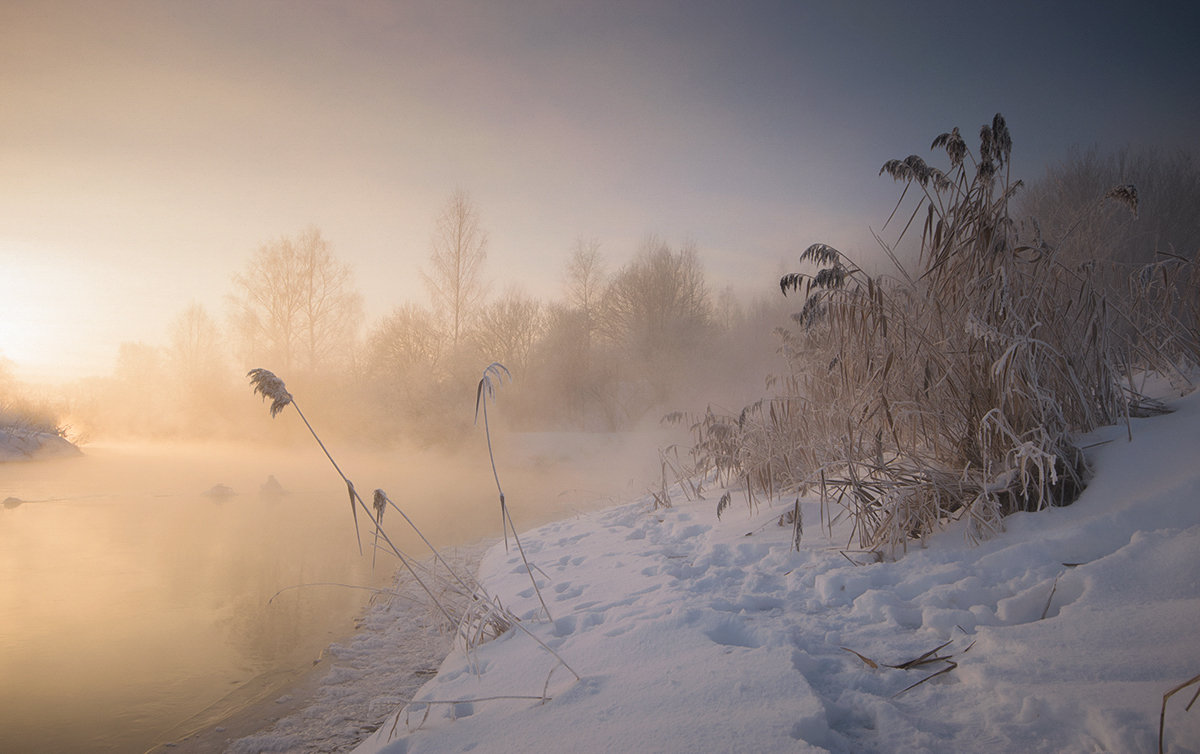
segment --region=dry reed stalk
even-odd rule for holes
[[[555,659],[556,663],[549,671],[540,701],[546,703],[550,678],[559,665],[565,667],[578,681],[582,677],[555,651],[526,627],[473,579],[462,579],[399,506],[392,501],[382,489],[375,490],[373,501],[374,514],[370,511],[307,420],[281,380],[266,369],[253,369],[248,374],[255,392],[273,400],[270,409],[273,418],[288,405],[293,406],[347,487],[353,505],[361,507],[375,526],[376,547],[381,538],[463,642],[464,650],[470,656],[473,650],[481,644],[514,628],[526,634]],[[383,512],[388,504],[395,508],[433,553],[435,566],[440,563],[462,589],[457,593],[465,607],[457,619],[431,585],[436,583],[436,574],[425,573],[425,579],[417,570],[426,570],[396,546],[382,526]],[[501,364],[493,364],[486,370],[477,395],[477,412],[480,400],[495,393],[489,377],[508,373]],[[532,581],[533,575],[513,526],[513,534]],[[501,489],[500,496],[505,525],[512,526]],[[491,440],[487,423],[486,400],[483,400],[484,418],[490,456]],[[492,466],[498,488],[500,483],[492,455]],[[426,708],[426,716],[431,705],[438,702],[428,702]],[[490,697],[495,698],[523,698],[519,697]],[[441,589],[443,598],[447,589]],[[442,579],[443,587],[449,583]]]
[[[952,659],[957,655],[947,654],[942,656],[941,651],[951,644],[952,640],[944,643],[913,659],[897,664],[890,664],[880,663],[848,647],[841,647],[841,649],[854,655],[868,667],[873,670],[884,668],[903,670],[907,670],[926,667],[933,664],[944,663],[944,667],[920,679],[892,695],[893,699],[935,678],[948,673],[958,667],[958,663]],[[973,642],[963,650],[960,655],[970,651],[974,644]]]
[[[1185,711],[1190,711],[1192,707],[1200,696],[1200,675],[1197,675],[1173,688],[1163,695],[1162,704],[1160,712],[1160,719],[1158,743],[1158,748],[1159,754],[1163,754],[1164,750],[1165,719],[1166,707],[1168,701],[1170,697],[1188,687],[1193,685],[1197,685],[1197,691],[1185,707]]]
[[[907,219],[897,241],[910,231],[921,233],[919,268],[911,273],[881,238],[880,245],[895,265],[895,275],[869,275],[832,246],[813,243],[799,258],[811,270],[786,275],[779,282],[784,293],[799,292],[804,299],[793,330],[781,330],[781,349],[792,367],[781,394],[749,406],[736,418],[709,413],[693,423],[697,469],[744,480],[748,492],[821,486],[822,524],[831,529],[834,505],[849,513],[860,548],[894,553],[949,521],[967,518],[967,536],[976,540],[1001,530],[1003,515],[1070,503],[1085,484],[1086,463],[1073,435],[1156,407],[1138,392],[1131,375],[1136,368],[1185,374],[1180,364],[1200,364],[1200,273],[1196,261],[1174,255],[1124,278],[1123,288],[1093,267],[1069,270],[1035,229],[1032,238],[1022,236],[1007,208],[1022,183],[1009,178],[1012,138],[999,114],[980,130],[980,148],[972,153],[957,129],[939,136],[931,146],[945,150],[951,164],[944,171],[915,156],[887,162],[880,171],[905,185],[889,220]],[[1138,210],[1136,188],[1121,185],[1104,197]],[[916,206],[900,213],[907,196]]]
[[[508,534],[510,530],[534,589],[544,612],[549,620],[553,619],[540,591],[508,510],[504,492],[501,486],[496,466],[487,411],[487,398],[494,399],[497,387],[503,383],[503,377],[507,375],[511,382],[511,375],[505,366],[497,362],[492,362],[484,371],[477,388],[475,419],[477,423],[482,408],[485,433],[491,466],[498,491],[505,539],[506,551],[508,547]]]
[[[346,484],[355,518],[356,537],[358,533],[357,520],[357,507],[361,507],[376,526],[378,535],[383,538],[390,550],[398,559],[451,625],[456,625],[456,621],[431,588],[417,572],[411,559],[404,554],[392,541],[379,522],[375,520],[349,478],[345,475],[311,425],[290,393],[286,391],[285,383],[268,370],[257,368],[247,372],[255,393],[272,400],[270,411],[273,418],[287,406],[292,405],[338,474]],[[361,539],[359,545],[361,553]]]

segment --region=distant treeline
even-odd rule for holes
[[[387,315],[366,326],[353,272],[317,227],[262,244],[233,278],[223,317],[192,303],[168,324],[166,346],[127,342],[120,345],[113,374],[74,385],[69,412],[94,437],[109,435],[229,437],[261,433],[261,412],[253,410],[243,375],[252,367],[271,368],[321,414],[322,424],[364,441],[450,441],[471,429],[475,384],[486,365],[498,360],[510,370],[514,381],[505,387],[500,420],[521,429],[619,430],[718,390],[727,393],[749,378],[758,385],[776,351],[771,332],[783,320],[786,302],[763,295],[757,304],[744,308],[727,289],[714,295],[694,244],[674,246],[656,237],[645,238],[628,264],[609,272],[598,240],[579,240],[561,257],[563,287],[558,301],[540,301],[512,285],[495,295],[486,268],[487,239],[471,198],[457,191],[439,217],[427,266],[421,270],[429,295],[428,302],[401,302]]]
[[[269,368],[302,394],[324,427],[363,442],[449,442],[471,429],[475,387],[484,366],[499,360],[513,373],[496,420],[518,429],[619,431],[676,411],[704,412],[710,403],[735,408],[762,396],[766,380],[780,385],[816,355],[798,354],[787,338],[796,311],[772,280],[763,280],[762,296],[750,302],[737,301],[730,289],[716,290],[707,278],[696,245],[647,237],[624,266],[610,269],[600,240],[578,238],[559,258],[563,287],[554,300],[538,300],[512,284],[497,292],[487,266],[487,238],[478,207],[464,191],[450,196],[436,222],[430,254],[419,270],[429,295],[425,301],[397,302],[390,314],[366,323],[355,277],[372,271],[350,269],[318,227],[263,243],[232,276],[225,311],[214,313],[195,303],[185,308],[166,326],[166,344],[121,343],[113,374],[72,385],[65,400],[35,412],[44,424],[54,412],[84,436],[255,437],[282,432],[255,410],[243,375],[251,367]],[[1100,288],[1126,286],[1129,270],[1194,258],[1200,243],[1200,172],[1191,154],[1124,150],[1106,155],[1094,149],[1074,152],[1029,186],[1012,185],[1012,219],[1031,223],[1022,236],[1048,240],[1054,247],[1056,269],[1087,266]],[[1136,215],[1096,198],[1120,184],[1136,186]],[[1176,305],[1178,318],[1188,319],[1187,296]]]

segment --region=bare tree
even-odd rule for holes
[[[603,303],[601,330],[635,357],[650,358],[684,350],[707,334],[711,321],[712,309],[703,271],[694,245],[689,243],[676,252],[660,239],[652,236],[643,243],[636,258],[618,272],[606,290]]]
[[[606,338],[620,358],[624,396],[612,394],[605,400],[621,405],[626,415],[633,416],[666,399],[689,379],[690,370],[682,368],[707,346],[712,330],[712,309],[704,274],[694,245],[690,243],[675,251],[658,238],[650,237],[644,242],[635,258],[618,272],[605,290],[597,331]]]
[[[192,303],[172,320],[168,329],[169,344],[167,354],[172,367],[186,384],[195,384],[214,378],[221,370],[222,359],[219,326],[200,303]]]
[[[721,289],[717,295],[713,310],[713,321],[724,333],[732,332],[745,317],[732,286],[728,285]]]
[[[381,379],[407,380],[432,373],[437,366],[442,353],[441,346],[443,339],[432,314],[424,308],[413,304],[407,304],[397,307],[373,329],[369,343],[369,367]]]
[[[113,375],[104,399],[102,422],[104,430],[144,435],[150,435],[163,431],[168,423],[163,418],[171,414],[174,398],[164,387],[171,384],[165,377],[163,349],[140,342],[125,341],[119,344]]]
[[[366,388],[371,397],[370,424],[393,435],[400,434],[410,437],[436,434],[440,418],[443,414],[437,383],[444,377],[445,339],[433,314],[425,307],[408,303],[397,307],[373,327],[368,342],[365,362]]]
[[[523,370],[528,361],[530,352],[535,344],[545,332],[546,319],[539,302],[514,288],[507,291],[502,297],[483,308],[481,312],[477,334],[480,341],[480,348],[488,358],[500,361],[515,370]]]
[[[233,277],[237,292],[233,299],[235,325],[243,343],[243,356],[278,364],[280,369],[289,371],[294,368],[316,371],[340,354],[349,351],[362,317],[362,298],[354,287],[351,267],[337,259],[317,228],[311,227],[293,239],[285,237],[262,245],[250,259],[245,273]]]
[[[482,268],[486,258],[487,236],[480,226],[479,213],[469,195],[464,190],[455,190],[438,218],[430,255],[431,271],[421,272],[430,292],[435,309],[446,323],[453,345],[457,346],[476,313],[486,292],[486,284],[482,277]]]
[[[605,274],[599,250],[600,242],[594,239],[585,240],[581,238],[576,241],[566,267],[566,293],[568,306],[582,313],[589,327],[594,321],[605,282]]]

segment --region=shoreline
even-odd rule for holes
[[[147,750],[146,754],[207,754],[217,751],[224,751],[237,740],[269,730],[285,718],[306,708],[314,702],[324,681],[334,666],[325,656],[308,666],[268,672],[257,676],[186,720],[161,733],[162,742]]]
[[[368,738],[433,675],[449,653],[453,640],[426,596],[406,572],[397,572],[393,588],[373,598],[356,621],[358,627],[350,634],[329,644],[313,664],[259,675],[192,717],[163,732],[146,754],[208,754],[212,752],[282,750],[293,752],[350,751]],[[488,540],[465,546],[443,548],[442,555],[456,567],[474,575],[484,554],[497,540]]]

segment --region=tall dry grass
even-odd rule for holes
[[[781,278],[782,293],[799,293],[803,302],[792,329],[779,332],[791,367],[777,395],[746,408],[737,417],[708,415],[693,423],[699,468],[769,494],[790,488],[820,491],[826,523],[848,514],[853,523],[851,543],[875,552],[894,552],[951,520],[966,519],[968,535],[975,540],[1000,530],[1004,515],[1071,503],[1086,483],[1087,466],[1075,434],[1157,407],[1138,391],[1134,373],[1150,370],[1185,377],[1184,363],[1197,364],[1197,259],[1176,257],[1136,271],[1120,289],[1092,265],[1065,265],[1033,221],[1020,224],[1010,214],[1010,203],[1022,184],[1009,176],[1012,140],[1002,115],[980,129],[979,148],[972,152],[957,128],[936,137],[931,148],[944,151],[949,165],[940,169],[916,155],[887,162],[880,171],[904,185],[889,223],[904,222],[896,243],[912,232],[920,235],[920,258],[911,271],[880,238],[895,270],[871,276],[838,249],[814,243],[799,258],[805,270]],[[1137,189],[1123,185],[1096,199],[1137,211]]]
[[[479,645],[512,629],[518,630],[531,638],[555,659],[550,674],[561,665],[576,678],[581,678],[558,654],[522,624],[518,618],[472,576],[460,572],[447,561],[407,514],[381,489],[375,489],[371,506],[367,505],[317,433],[282,380],[267,369],[252,369],[248,374],[254,393],[270,400],[269,410],[273,419],[291,405],[347,487],[356,533],[359,532],[358,515],[360,511],[373,526],[375,548],[395,557],[405,571],[428,597],[431,606],[442,615],[468,655]],[[423,562],[395,544],[383,523],[384,512],[390,505],[430,550],[432,562]],[[485,380],[498,374],[492,365],[485,372]],[[490,384],[485,388],[481,383],[479,400],[485,390],[490,394],[493,390]],[[505,521],[512,525],[505,509]]]

